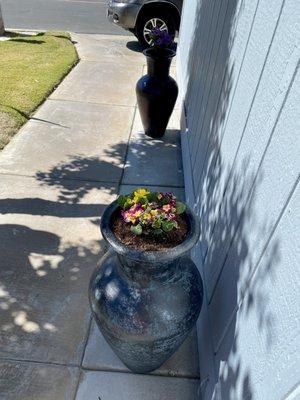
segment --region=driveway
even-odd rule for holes
[[[126,35],[131,35],[130,33],[109,23],[106,18],[106,0],[1,0],[2,12],[6,27],[10,28],[36,30],[61,30],[82,33],[92,33]]]

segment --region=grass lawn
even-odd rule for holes
[[[78,59],[77,53],[72,43],[68,34],[59,32],[49,32],[45,33],[41,33],[36,36],[13,36],[10,40],[0,42],[0,150],[4,147],[18,130],[21,125],[25,123],[32,113],[52,91],[55,87],[69,71]]]

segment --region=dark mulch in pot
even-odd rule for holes
[[[132,233],[130,229],[130,224],[125,224],[120,215],[117,214],[112,217],[111,228],[116,237],[125,245],[136,250],[143,251],[163,251],[174,247],[182,243],[185,239],[187,235],[188,231],[188,224],[186,219],[184,215],[179,215],[177,220],[179,225],[178,229],[174,229],[170,232],[159,235],[154,235],[153,231],[144,229],[142,235],[137,236]]]

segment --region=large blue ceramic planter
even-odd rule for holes
[[[185,242],[167,251],[149,252],[142,252],[131,249],[122,244],[115,236],[110,228],[111,217],[118,207],[117,202],[113,202],[105,211],[101,221],[101,231],[110,248],[101,261],[91,278],[89,292],[89,297],[93,315],[101,332],[114,351],[127,367],[131,370],[138,373],[147,373],[160,367],[178,348],[184,341],[194,325],[200,312],[203,298],[203,289],[201,277],[196,267],[187,254],[197,241],[199,237],[199,225],[193,213],[188,209],[187,214],[189,225],[189,232]]]

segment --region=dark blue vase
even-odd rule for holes
[[[105,211],[101,221],[101,230],[104,238],[110,246],[110,250],[106,253],[91,278],[89,292],[89,299],[93,315],[101,332],[114,351],[127,367],[136,373],[147,373],[160,367],[178,348],[184,341],[194,325],[201,310],[203,295],[203,289],[201,277],[193,262],[188,258],[187,254],[197,241],[199,236],[199,225],[192,212],[188,209],[187,214],[189,226],[189,232],[185,242],[167,251],[149,252],[143,252],[128,248],[117,239],[110,228],[111,218],[118,208],[117,202],[113,202]]]
[[[137,83],[136,87],[137,101],[144,129],[146,135],[153,138],[159,138],[163,136],[167,127],[169,119],[174,108],[178,94],[178,87],[176,82],[173,78],[169,76],[169,72],[172,59],[176,53],[170,49],[161,49],[160,51],[154,48],[149,48],[144,51],[147,61],[147,75],[143,76]]]

